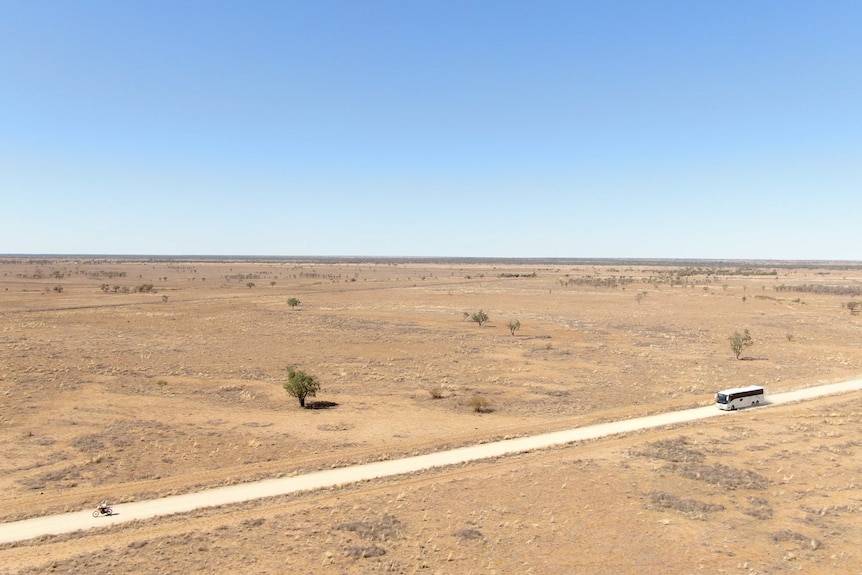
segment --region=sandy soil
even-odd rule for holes
[[[390,262],[352,263],[7,259],[0,263],[0,480],[3,521],[80,509],[107,498],[116,504],[264,477],[273,477],[711,403],[716,389],[759,382],[774,392],[862,375],[861,317],[850,313],[847,302],[860,299],[861,266],[634,265]],[[705,422],[345,488],[123,526],[0,548],[0,572],[295,573],[476,573],[861,572],[860,422],[859,394],[724,416]],[[303,410],[281,387],[289,363],[320,378],[319,409]],[[747,327],[756,341],[739,362],[730,351],[728,336]],[[463,317],[481,309],[492,318],[483,328]],[[476,395],[485,398],[490,410],[476,414],[468,404]],[[513,318],[522,324],[513,336],[505,326]]]

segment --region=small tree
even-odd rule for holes
[[[512,319],[514,320],[510,320],[507,324],[507,327],[510,331],[513,336],[514,336],[516,331],[521,327],[520,321],[516,319]]]
[[[300,407],[304,408],[306,397],[310,396],[314,397],[320,388],[320,384],[314,377],[294,368],[294,366],[287,367],[288,379],[283,385],[288,394],[295,397],[299,400]]]
[[[477,323],[481,327],[489,320],[489,316],[484,311],[480,309],[479,311],[472,314],[471,316],[471,320]]]
[[[742,335],[737,331],[729,338],[732,351],[733,351],[737,359],[739,359],[744,349],[753,345],[753,341],[751,337],[748,329],[745,329]]]
[[[294,309],[301,304],[300,300],[294,297],[291,298],[287,300],[287,304],[293,309]]]

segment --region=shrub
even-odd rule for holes
[[[507,325],[507,327],[510,331],[513,336],[514,336],[516,331],[520,329],[521,325],[519,320],[515,319],[514,320],[510,320]]]
[[[490,405],[487,399],[482,396],[474,396],[468,400],[468,404],[473,411],[477,413],[483,413],[490,412]]]
[[[481,309],[477,312],[473,313],[470,317],[471,320],[477,323],[481,327],[489,320],[489,316]]]

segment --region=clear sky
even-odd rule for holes
[[[463,0],[97,1],[1,0],[0,21],[0,253],[231,255],[813,259],[862,260],[862,2],[818,0],[625,1]]]

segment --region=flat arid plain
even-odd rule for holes
[[[376,260],[2,257],[0,266],[0,522],[88,509],[107,499],[121,516],[123,504],[216,487],[707,405],[719,389],[759,383],[772,393],[862,377],[862,299],[862,263],[805,262]],[[341,574],[406,573],[475,574],[862,573],[862,394],[856,392],[792,404],[745,410],[701,421],[392,478],[109,526],[93,518],[78,532],[0,546],[0,573],[312,573]],[[322,388],[305,409],[282,388],[291,365],[317,378]],[[736,359],[728,338],[747,329],[754,342]],[[483,326],[470,318],[481,310],[489,317]]]

